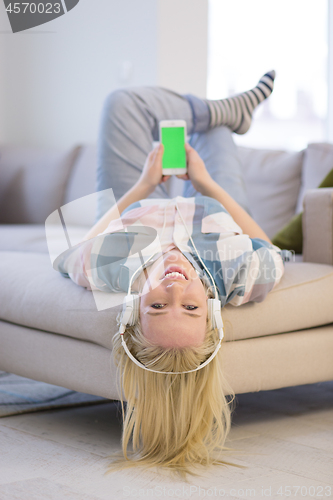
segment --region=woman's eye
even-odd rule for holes
[[[154,309],[159,309],[165,306],[162,305],[164,304],[154,304],[150,307],[156,308]],[[189,310],[194,310],[198,308],[197,306],[187,305],[183,307],[187,308]],[[162,307],[159,307],[160,306]]]

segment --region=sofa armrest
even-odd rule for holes
[[[303,262],[312,262],[333,265],[333,188],[321,188],[307,191],[303,203],[304,212],[302,221],[303,233]]]

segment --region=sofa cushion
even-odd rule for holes
[[[0,297],[0,318],[13,323],[88,341],[112,349],[112,336],[117,331],[116,316],[122,309],[122,301],[125,294],[106,294],[114,307],[105,310],[97,311],[92,292],[78,286],[69,279],[62,276],[52,268],[49,256],[44,254],[17,252],[0,252],[0,274],[1,278]],[[222,312],[225,323],[225,340],[237,340],[270,335],[313,327],[333,322],[333,309],[330,304],[333,291],[333,267],[321,264],[286,262],[285,274],[277,286],[262,303],[249,303],[239,307],[227,305]]]
[[[25,252],[48,253],[48,247],[45,232],[45,224],[0,224],[0,251],[14,251]],[[66,225],[67,232],[70,236],[70,241],[73,246],[81,241],[84,236],[91,227],[82,227]],[[49,243],[55,251],[56,246],[61,245],[64,235],[62,227],[55,226],[49,228],[48,236],[50,240]],[[63,248],[60,246],[60,254]]]
[[[317,188],[326,176],[333,168],[333,144],[325,143],[310,143],[305,151],[301,182],[301,187],[297,202],[296,212],[298,213],[303,210],[303,202],[305,194],[308,190]]]
[[[75,161],[79,148],[73,148],[67,151],[27,147],[7,146],[1,146],[0,154],[0,223],[44,223],[48,215],[62,205],[66,186],[71,169]]]
[[[242,310],[240,315],[228,305],[224,310],[224,321],[230,321],[233,330],[230,334],[229,339],[237,340],[304,329],[332,323],[333,319],[332,297],[333,293],[333,266],[321,264],[301,262],[301,255],[297,262],[285,262],[285,272],[279,284],[270,292],[262,303],[248,303],[241,306]]]
[[[243,147],[239,147],[239,153],[243,166],[243,170],[251,214],[256,221],[264,230],[271,239],[295,214],[297,200],[301,184],[301,176],[304,151],[296,152],[291,152],[272,150],[255,149]]]

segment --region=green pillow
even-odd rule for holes
[[[272,243],[282,249],[294,250],[297,255],[302,253],[303,240],[302,225],[302,217],[303,211],[293,217],[272,239]],[[333,168],[327,175],[318,187],[318,188],[333,187]]]

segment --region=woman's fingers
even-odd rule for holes
[[[153,159],[156,159],[157,156],[163,154],[163,151],[164,147],[162,143],[159,143],[155,148],[151,150],[148,156]]]
[[[162,143],[160,143],[156,148],[157,154],[162,156],[163,155],[164,147]]]

